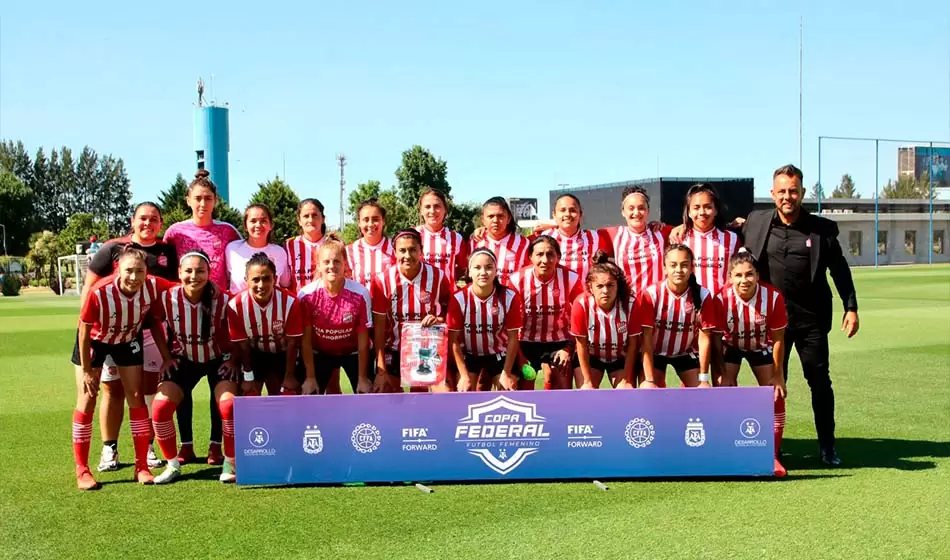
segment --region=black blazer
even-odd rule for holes
[[[828,331],[831,327],[832,311],[832,296],[825,271],[830,271],[833,281],[846,311],[857,311],[857,298],[849,266],[838,241],[839,229],[834,221],[811,214],[802,209],[799,220],[803,220],[803,229],[807,232],[811,242],[810,257],[812,283],[816,300],[812,302],[795,302],[814,311]],[[743,225],[743,234],[746,248],[758,259],[756,265],[760,275],[765,274],[770,262],[766,253],[768,235],[777,211],[773,210],[755,210],[748,215],[747,220]]]

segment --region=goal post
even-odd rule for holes
[[[57,270],[60,289],[60,295],[78,295],[80,294],[84,283],[90,257],[84,254],[76,254],[59,257],[57,260]],[[65,280],[70,279],[73,281],[73,287],[68,290],[65,287]]]

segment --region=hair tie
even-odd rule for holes
[[[186,258],[191,257],[198,257],[202,259],[210,265],[210,261],[208,256],[201,252],[195,251],[190,251],[181,256],[179,260],[179,265],[181,265]]]

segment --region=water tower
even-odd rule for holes
[[[210,178],[217,187],[218,195],[225,203],[229,203],[229,119],[227,106],[217,106],[215,100],[207,101],[204,96],[204,82],[199,78],[198,83],[198,103],[194,117],[194,147],[196,158],[196,169],[207,169],[210,174]]]

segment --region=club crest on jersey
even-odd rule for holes
[[[349,323],[353,321],[354,317],[352,313],[347,312],[343,315],[342,320],[345,323]]]
[[[272,324],[272,330],[275,335],[279,335],[283,334],[283,329],[284,325],[283,321],[279,320],[275,320]]]
[[[164,255],[159,255],[157,259],[157,263],[161,266],[164,267],[168,265],[168,260],[166,256]]]
[[[430,303],[431,299],[430,293],[424,290],[420,290],[418,297],[421,303],[427,305]]]
[[[754,321],[756,325],[762,325],[766,323],[767,319],[764,315],[757,313],[756,313]]]
[[[687,315],[693,312],[695,308],[691,300],[687,299],[685,302],[684,307],[684,311]]]
[[[623,335],[627,333],[627,322],[625,321],[619,321],[617,324],[617,330],[620,335]]]
[[[560,291],[556,286],[552,291],[552,297],[555,299],[559,299],[560,297]]]

